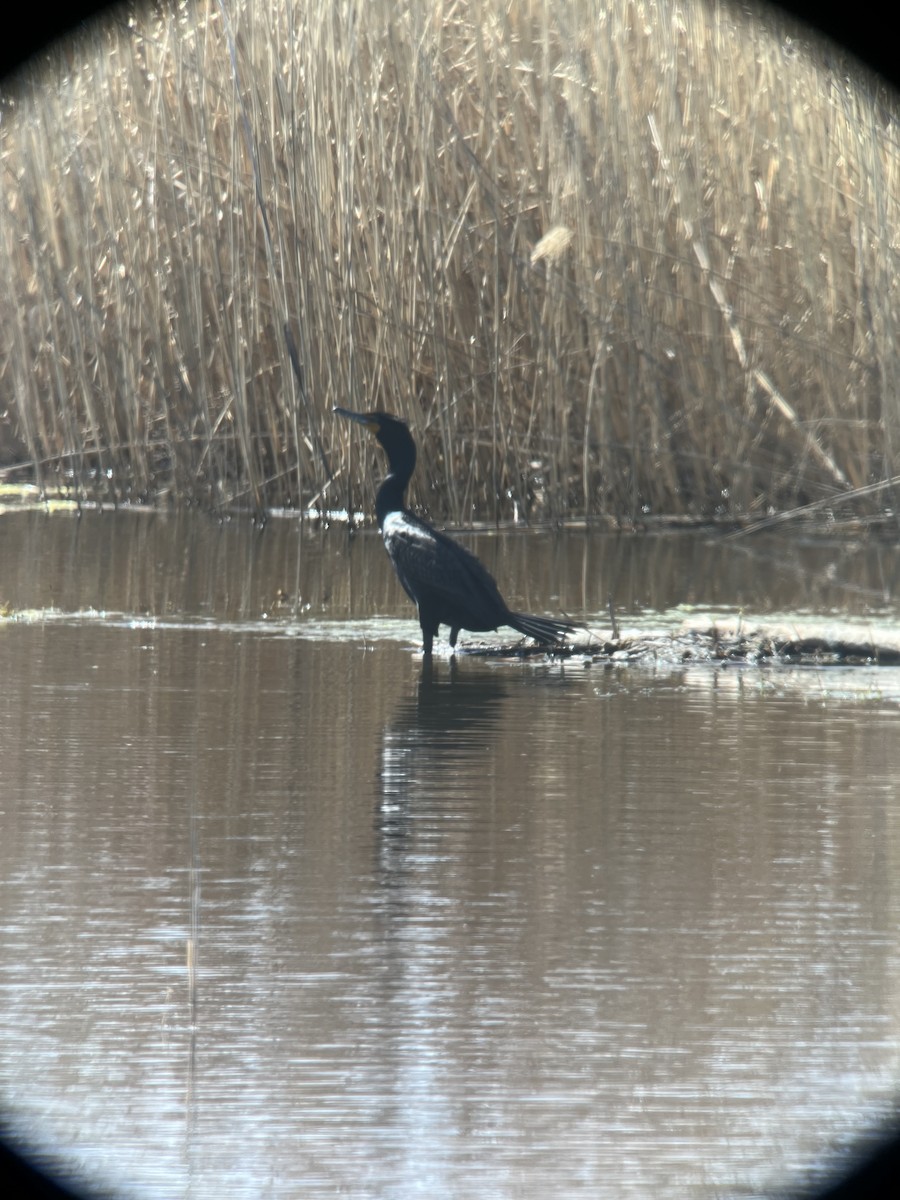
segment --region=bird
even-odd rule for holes
[[[375,512],[387,553],[404,590],[417,607],[423,642],[422,654],[430,659],[440,624],[450,627],[450,648],[455,651],[459,631],[486,632],[506,625],[546,646],[559,645],[580,626],[574,623],[512,611],[504,600],[494,579],[477,557],[445,533],[434,528],[405,507],[405,491],[415,469],[417,455],[416,444],[405,421],[384,411],[358,412],[334,406],[333,413],[365,426],[375,437],[387,455],[389,469],[375,496]]]

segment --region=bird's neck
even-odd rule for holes
[[[409,475],[396,474],[392,472],[384,480],[378,490],[375,501],[375,509],[379,527],[383,526],[386,517],[392,513],[404,510],[404,493],[409,480]]]

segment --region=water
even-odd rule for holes
[[[900,680],[896,671],[584,665],[437,657],[430,669],[415,652],[418,630],[375,537],[298,533],[287,521],[264,531],[194,518],[17,514],[0,517],[0,764],[0,1095],[19,1138],[122,1197],[470,1197],[767,1195],[815,1177],[869,1126],[891,1110],[900,1081]],[[514,535],[473,539],[517,606],[585,615],[602,626],[609,591],[623,623],[670,623],[673,605],[689,603],[724,612],[810,612],[881,627],[898,619],[892,598],[900,559],[893,549],[754,542]]]

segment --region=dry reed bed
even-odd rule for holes
[[[743,518],[810,505],[867,518],[890,509],[900,427],[900,301],[897,277],[900,181],[896,110],[874,84],[780,27],[765,28],[720,6],[592,0],[372,3],[231,0],[146,12],[97,28],[5,87],[0,139],[2,166],[0,475],[88,498],[253,507],[368,505],[373,458],[330,413],[331,405],[395,410],[410,418],[423,449],[414,500],[447,521],[652,515]],[[293,377],[283,328],[294,337],[303,373]]]

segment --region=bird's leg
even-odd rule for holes
[[[433,640],[436,630],[423,622],[420,622],[423,640],[423,655],[430,658],[432,654]]]
[[[459,627],[451,627],[450,635],[449,639],[451,650],[455,651],[457,639],[459,632]]]

